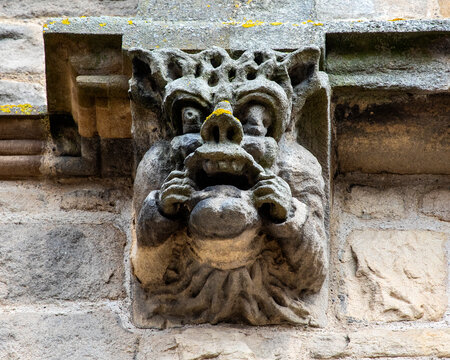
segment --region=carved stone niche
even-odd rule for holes
[[[326,75],[319,71],[319,48],[307,47],[288,53],[270,50],[229,52],[217,47],[192,54],[174,49],[149,50],[132,49],[133,76],[129,84],[135,136],[140,137],[145,130],[151,146],[142,158],[136,172],[134,201],[135,229],[131,258],[135,279],[133,290],[133,312],[136,325],[144,327],[164,327],[173,325],[224,322],[257,325],[282,324],[298,324],[323,325],[327,298],[325,286],[328,262],[328,244],[324,218],[327,205],[326,188],[321,166],[315,156],[298,143],[298,123],[306,100],[326,87]],[[317,102],[317,113],[327,113],[328,104]]]

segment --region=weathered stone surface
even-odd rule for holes
[[[388,173],[407,174],[450,174],[450,164],[447,160],[450,149],[450,139],[447,134],[447,128],[450,118],[449,94],[438,94],[427,96],[409,96],[387,100],[380,104],[373,104],[374,100],[367,96],[359,100],[360,104],[351,107],[347,104],[337,104],[335,110],[338,141],[337,150],[339,155],[338,164],[340,172]]]
[[[450,17],[450,4],[448,1],[444,0],[439,0],[440,12],[440,13],[443,17],[448,18]]]
[[[101,153],[101,171],[102,177],[108,178],[113,177],[128,177],[131,175],[134,168],[133,155],[133,143],[132,139],[100,139]]]
[[[40,359],[53,360],[68,359],[128,360],[135,359],[138,336],[131,333],[121,328],[118,319],[112,314],[106,310],[98,310],[88,313],[78,313],[66,314],[57,312],[55,313],[41,314],[33,312],[0,313],[0,358],[11,360],[31,360]]]
[[[314,5],[314,2],[310,0],[295,2],[287,0],[282,0],[275,2],[267,1],[263,2],[243,0],[227,1],[229,0],[217,0],[213,2],[205,0],[199,0],[187,3],[181,3],[175,0],[171,0],[163,3],[159,0],[141,0],[139,4],[139,9],[138,16],[154,20],[177,21],[226,21],[231,18],[245,19],[256,19],[260,21],[285,21],[311,18]]]
[[[350,194],[346,195],[345,202],[345,210],[361,218],[366,219],[377,218],[398,219],[404,216],[406,212],[405,209],[404,196],[397,188],[389,188],[385,189],[363,186],[353,186],[350,191]]]
[[[62,210],[76,210],[91,211],[95,212],[99,211],[118,212],[119,210],[116,206],[117,198],[119,194],[119,190],[109,189],[87,188],[89,189],[79,189],[66,192],[61,195],[61,200],[60,205]]]
[[[318,0],[316,3],[316,10],[318,19],[324,20],[347,19],[369,19],[374,16],[376,7],[375,0],[366,0],[355,2],[351,0]]]
[[[194,328],[178,331],[174,331],[164,336],[156,335],[145,336],[141,339],[137,360],[151,359],[172,360],[216,359],[221,360],[267,360],[272,359],[295,360],[304,359],[303,341],[297,334],[274,330],[255,333],[238,329],[218,327],[212,328]]]
[[[37,78],[29,76],[37,74],[42,75],[42,81],[41,85],[43,85],[44,63],[44,50],[42,32],[41,26],[32,24],[26,24],[8,23],[0,22],[0,59],[3,59],[0,63],[0,77],[14,79],[19,79],[23,81],[32,81]]]
[[[101,225],[45,224],[33,225],[12,224],[0,226],[0,277],[6,288],[3,293],[0,303],[28,303],[37,301],[46,302],[57,299],[70,300],[79,300],[83,299],[96,300],[104,298],[115,299],[124,296],[123,281],[124,276],[123,251],[126,240],[124,234],[111,225]]]
[[[39,139],[43,140],[46,134],[45,127],[45,119],[21,118],[12,118],[2,117],[0,120],[0,139],[10,140],[29,139]],[[3,112],[3,114],[11,115],[12,109],[11,113]],[[10,109],[7,106],[6,109]],[[21,111],[23,115],[24,111]]]
[[[22,215],[51,214],[55,216],[67,216],[69,211],[76,210],[95,212],[110,212],[115,213],[124,212],[123,208],[129,206],[131,201],[130,184],[127,180],[121,180],[115,179],[114,181],[104,180],[105,181],[93,180],[88,181],[82,180],[72,180],[64,182],[23,181],[4,181],[0,182],[0,212],[4,216],[14,213],[18,213]]]
[[[349,334],[349,347],[347,351],[352,356],[359,358],[367,357],[370,358],[386,356],[387,357],[414,357],[418,356],[446,358],[450,356],[450,329],[445,328],[441,329],[430,329],[396,330],[374,329],[363,331],[358,331]]]
[[[42,29],[39,25],[29,24],[5,23],[0,21],[0,59],[3,59],[0,63],[0,78],[6,79],[6,78],[19,80],[29,82],[34,82],[39,81],[40,86],[44,84],[44,45],[42,37]],[[0,93],[8,89],[4,82]],[[18,103],[26,103],[29,101],[22,101]]]
[[[26,0],[20,0],[12,2],[7,2],[0,5],[0,16],[8,18],[28,18],[45,17],[68,16],[97,16],[101,15],[120,16],[133,16],[136,12],[138,0],[98,0],[90,1],[86,0],[80,1],[57,0],[50,3],[44,0],[37,0],[30,2]]]
[[[41,154],[45,146],[44,141],[40,140],[0,140],[0,155],[34,155]]]
[[[450,357],[450,331],[447,327],[443,329],[419,329],[401,330],[379,329],[362,329],[345,333],[336,332],[319,335],[315,334],[309,339],[308,346],[311,352],[312,357],[321,359],[338,358],[347,358],[347,357],[359,359],[366,358],[398,358],[409,357],[444,358]]]
[[[347,90],[354,96],[365,94],[354,90],[356,88],[381,91],[403,91],[410,94],[417,93],[434,93],[448,92],[449,86],[449,74],[446,67],[450,57],[445,50],[448,39],[445,31],[447,26],[443,24],[441,32],[418,31],[416,26],[424,22],[406,21],[400,21],[397,28],[386,24],[396,22],[370,22],[366,24],[355,21],[353,31],[349,32],[345,26],[341,27],[339,22],[331,25],[327,35],[327,55],[326,59],[327,69],[333,89],[333,95],[341,94],[337,90]],[[385,113],[387,119],[397,116],[406,110],[400,109],[395,113]],[[369,98],[366,104],[372,104],[377,95],[376,93],[366,93]],[[381,109],[370,109],[372,119],[376,118]],[[380,29],[381,33],[373,34],[374,27]],[[382,33],[391,27],[392,33]],[[411,32],[405,32],[406,28],[410,28]],[[412,101],[407,96],[403,95],[406,99]],[[352,110],[357,110],[355,105]]]
[[[434,1],[409,0],[400,0],[395,2],[391,2],[386,0],[366,0],[358,2],[347,0],[343,1],[335,0],[330,1],[324,0],[319,0],[316,4],[316,10],[318,18],[324,20],[365,20],[374,19],[375,20],[400,18],[405,19],[422,19],[439,17],[437,5]],[[441,6],[441,14],[445,17],[444,13]],[[440,0],[441,5],[446,2]]]
[[[41,85],[34,83],[29,83],[14,81],[0,80],[0,104],[2,105],[29,104],[39,106],[46,105],[46,99],[45,88]],[[0,110],[0,116],[2,113]]]
[[[436,9],[434,1],[408,0],[399,0],[394,2],[387,0],[375,0],[376,8],[376,18],[393,19],[397,18],[412,19],[418,19],[433,18],[437,15],[435,12]]]
[[[426,320],[439,320],[444,314],[447,304],[446,288],[447,272],[447,264],[444,247],[446,239],[446,234],[430,231],[369,230],[354,230],[347,239],[348,247],[343,259],[345,275],[345,289],[347,294],[346,305],[346,315],[353,318],[371,321]]]
[[[41,186],[34,183],[26,183],[7,181],[2,181],[0,184],[0,210],[3,214],[6,212],[26,212],[31,213],[40,212],[45,209],[48,211],[50,207],[51,199],[45,191],[42,191]]]
[[[193,55],[176,49],[149,50],[132,49],[133,76],[130,82],[130,96],[133,102],[151,109],[160,114],[158,126],[165,137],[150,148],[138,167],[135,184],[136,194],[143,202],[135,204],[137,242],[133,243],[132,260],[135,275],[139,281],[135,287],[135,322],[140,326],[164,326],[168,323],[212,323],[227,322],[263,325],[284,323],[318,325],[324,309],[319,292],[325,279],[327,263],[324,212],[326,205],[325,184],[318,159],[295,141],[298,117],[308,97],[319,91],[328,92],[326,75],[318,70],[319,49],[315,47],[302,48],[290,53],[262,49],[234,53],[215,47]],[[322,96],[316,105],[325,116],[317,133],[325,134],[324,138],[329,140],[328,96]],[[328,143],[320,140],[322,159],[327,165],[329,157]]]
[[[0,177],[8,179],[11,178],[24,178],[36,176],[40,176],[40,168],[42,160],[42,157],[38,155],[24,155],[20,156],[0,156]]]
[[[446,189],[436,189],[425,194],[421,200],[421,210],[425,215],[432,216],[444,221],[450,221],[450,190]]]

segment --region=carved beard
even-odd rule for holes
[[[299,290],[295,288],[295,284],[298,280],[296,273],[292,272],[277,242],[269,239],[262,235],[263,249],[252,264],[229,270],[222,270],[199,262],[186,241],[177,241],[172,252],[172,260],[165,273],[164,277],[165,285],[157,289],[148,289],[151,303],[149,309],[154,317],[161,317],[173,323],[192,323],[209,323],[216,324],[220,322],[245,323],[253,325],[290,324],[294,323],[301,324],[308,323],[309,313],[304,302],[297,300],[299,296]]]

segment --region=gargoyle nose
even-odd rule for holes
[[[243,135],[243,129],[239,120],[233,116],[231,105],[228,101],[222,101],[217,105],[215,109],[206,119],[201,128],[200,132],[201,136],[205,142],[225,143],[228,142],[238,144],[242,141]]]

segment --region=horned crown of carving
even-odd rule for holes
[[[130,95],[133,100],[150,107],[160,112],[162,121],[161,126],[168,131],[169,136],[182,134],[179,111],[182,104],[193,102],[201,106],[204,111],[204,117],[212,111],[215,104],[222,100],[229,100],[235,110],[253,98],[259,97],[259,101],[266,102],[272,109],[275,119],[271,135],[278,139],[290,124],[292,103],[296,103],[298,96],[302,97],[309,92],[316,80],[320,50],[315,47],[303,48],[291,53],[280,52],[269,49],[228,52],[217,47],[194,54],[190,54],[177,49],[162,49],[158,51],[148,51],[134,48],[130,52],[133,58],[133,76],[130,86]],[[239,111],[234,111],[239,118]]]

